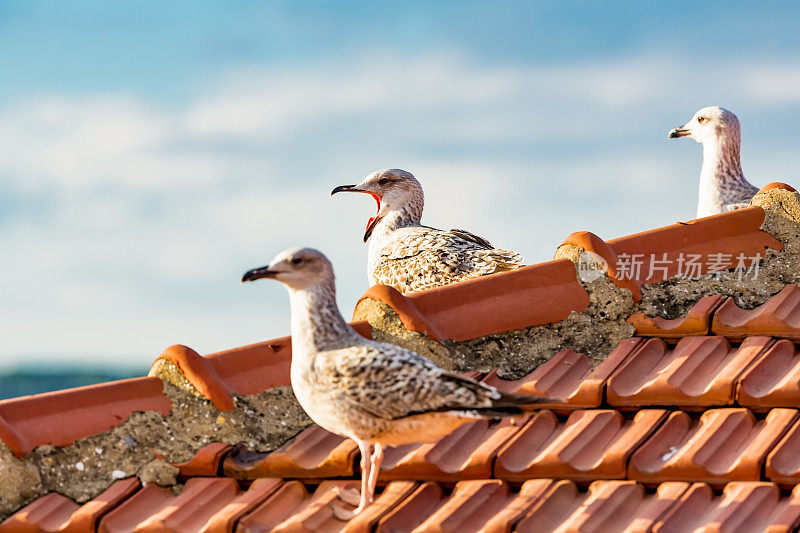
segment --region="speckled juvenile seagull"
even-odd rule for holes
[[[749,183],[742,172],[740,157],[740,147],[741,137],[739,121],[735,114],[725,109],[716,106],[700,109],[689,122],[670,131],[669,138],[688,137],[703,145],[703,160],[700,178],[697,217],[703,217],[748,206],[751,198],[758,192],[758,188]]]
[[[361,453],[362,482],[360,498],[356,491],[341,491],[340,499],[358,507],[353,511],[335,507],[336,516],[345,519],[361,512],[372,500],[381,462],[383,446],[433,441],[446,435],[462,424],[476,418],[496,418],[518,415],[524,412],[523,406],[531,406],[546,400],[540,397],[505,394],[488,385],[446,371],[413,352],[395,345],[373,342],[358,335],[343,319],[336,304],[334,274],[331,264],[322,253],[310,248],[294,248],[282,252],[267,266],[248,271],[242,278],[243,282],[266,278],[276,279],[286,286],[290,295],[292,344],[291,383],[298,401],[314,422],[329,431],[352,439],[357,443]]]
[[[522,257],[515,252],[495,248],[485,239],[460,229],[440,230],[422,225],[421,220],[424,204],[424,194],[420,184],[411,173],[398,169],[386,169],[369,174],[360,184],[335,187],[331,194],[342,192],[360,192],[372,195],[379,206],[376,215],[368,220],[363,242],[369,241],[368,257],[368,279],[371,284],[383,284],[391,286],[403,293],[415,292],[489,274],[516,269],[522,266]]]

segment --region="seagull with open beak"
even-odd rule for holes
[[[331,195],[343,192],[354,192],[368,194],[377,202],[377,212],[368,220],[363,238],[368,245],[368,278],[370,283],[389,285],[404,293],[415,292],[493,273],[516,269],[522,265],[522,258],[513,251],[494,248],[488,241],[464,230],[441,230],[422,225],[421,220],[424,204],[424,194],[419,181],[409,172],[399,169],[387,169],[374,172],[357,184],[339,186],[333,189]]]
[[[700,177],[697,213],[698,218],[748,206],[751,198],[757,193],[758,188],[750,184],[744,176],[740,160],[740,124],[736,115],[725,109],[716,106],[700,109],[690,121],[669,131],[668,138],[688,137],[703,145],[703,160]]]

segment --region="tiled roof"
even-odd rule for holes
[[[0,524],[0,531],[505,531],[794,531],[800,524],[800,304],[800,289],[795,281],[754,309],[740,309],[733,297],[707,293],[681,317],[667,319],[636,312],[627,319],[637,330],[632,338],[623,338],[599,364],[570,348],[563,348],[525,377],[505,381],[494,371],[472,375],[506,391],[544,394],[562,400],[519,420],[469,422],[438,442],[391,447],[385,451],[376,502],[349,523],[337,521],[329,506],[340,487],[358,488],[358,452],[355,443],[312,425],[270,453],[255,452],[245,446],[214,443],[199,450],[193,459],[179,464],[180,493],[130,478],[118,481],[82,506],[55,492],[36,498]],[[439,340],[462,340],[559,321],[590,306],[590,295],[576,277],[572,261],[561,259],[406,297],[384,287],[372,287],[364,297],[389,305],[406,328]],[[156,376],[0,402],[0,437],[19,458],[41,444],[63,445],[120,424],[135,410],[169,411],[172,405]],[[236,409],[234,395],[248,395],[287,385],[291,346],[288,337],[203,357],[182,345],[166,349],[151,373],[209,400],[220,410]],[[565,244],[598,254],[612,266],[620,254],[753,253],[783,249],[782,243],[760,229],[766,211],[754,207],[607,242],[590,233],[574,234]],[[672,274],[623,280],[609,267],[608,277],[641,296],[641,284],[662,281]],[[359,333],[370,337],[370,324],[358,323]]]

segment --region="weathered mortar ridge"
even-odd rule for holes
[[[775,188],[757,194],[751,201],[752,206],[762,207],[765,212],[765,219],[760,229],[770,234],[783,244],[784,249],[779,251],[768,249],[758,266],[758,276],[738,276],[731,270],[720,276],[709,274],[696,279],[673,277],[661,283],[642,286],[643,298],[637,309],[648,316],[671,319],[683,316],[704,296],[719,294],[732,297],[737,305],[744,309],[752,309],[761,305],[784,288],[788,284],[800,282],[800,194],[785,189]]]
[[[198,450],[215,441],[234,445],[242,443],[257,451],[272,451],[312,423],[299,405],[290,387],[278,387],[253,395],[233,395],[235,410],[221,412],[210,402],[187,388],[192,386],[187,383],[180,388],[166,381],[163,392],[173,401],[174,407],[168,417],[156,412],[136,412],[120,425],[106,432],[83,438],[68,446],[58,447],[47,445],[40,446],[21,459],[16,459],[6,445],[0,442],[0,521],[34,499],[50,492],[58,492],[80,503],[90,500],[106,489],[116,480],[115,476],[125,477],[136,476],[143,482],[175,487],[178,482],[176,469],[170,463],[181,463],[194,457]],[[182,376],[175,366],[170,381]]]

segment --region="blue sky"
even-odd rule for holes
[[[672,2],[652,6],[631,2],[389,3],[367,6],[357,2],[0,2],[0,250],[0,367],[25,361],[150,363],[165,346],[180,342],[205,353],[288,334],[288,306],[283,289],[273,284],[238,285],[243,270],[265,263],[286,246],[317,245],[334,260],[345,316],[366,288],[365,249],[359,236],[374,207],[370,198],[328,198],[330,189],[384,167],[401,167],[416,173],[427,191],[426,223],[446,227],[465,227],[536,262],[549,259],[559,243],[572,231],[587,229],[609,238],[693,218],[700,161],[699,146],[688,140],[666,140],[666,132],[706,105],[722,105],[739,114],[743,127],[743,167],[757,186],[776,180],[795,182],[800,171],[800,35],[795,28],[800,9],[796,3]]]

